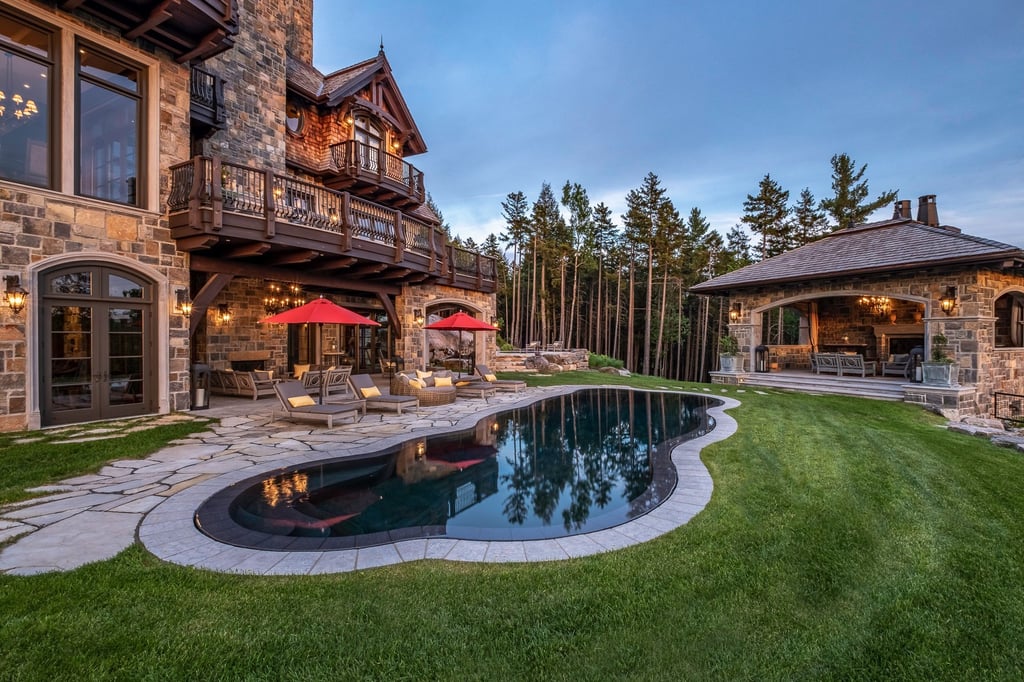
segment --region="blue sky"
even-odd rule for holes
[[[902,0],[747,2],[716,0],[623,3],[598,1],[443,2],[314,0],[314,65],[325,74],[376,55],[381,38],[399,86],[429,150],[408,160],[426,173],[426,186],[456,234],[478,240],[504,229],[500,205],[510,191],[524,191],[532,205],[544,181],[557,192],[567,179],[585,186],[593,203],[606,202],[620,226],[627,192],[653,170],[682,215],[696,205],[723,236],[739,219],[744,201],[767,172],[796,200],[805,186],[820,200],[831,193],[831,155],[844,152],[867,167],[871,195],[894,188],[916,208],[919,195],[936,194],[940,221],[976,235],[1024,247],[1024,1],[1008,0],[910,2]],[[891,217],[889,208],[871,218]]]

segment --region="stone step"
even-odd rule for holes
[[[745,386],[758,386],[812,393],[821,393],[845,395],[887,400],[902,401],[904,397],[903,390],[903,382],[896,380],[890,380],[854,377],[839,377],[828,375],[781,373],[750,373],[745,375],[741,383]]]

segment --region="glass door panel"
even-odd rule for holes
[[[112,406],[141,403],[144,399],[144,380],[143,365],[144,345],[143,308],[110,307],[108,311],[107,362],[107,402]]]
[[[50,311],[51,327],[50,336],[51,350],[49,368],[50,377],[49,408],[54,412],[89,410],[95,409],[93,390],[94,378],[93,349],[92,308],[79,306],[53,306]]]

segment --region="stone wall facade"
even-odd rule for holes
[[[171,238],[163,211],[170,179],[162,170],[189,158],[189,66],[176,63],[165,54],[140,50],[138,46],[68,13],[54,11],[50,5],[4,0],[0,5],[18,15],[33,15],[61,36],[81,37],[140,66],[149,96],[143,103],[145,122],[140,152],[144,165],[138,183],[142,207],[138,208],[76,196],[73,174],[59,173],[53,190],[0,181],[0,275],[17,275],[29,293],[26,309],[15,317],[6,305],[0,305],[0,431],[40,427],[39,377],[41,370],[40,277],[52,267],[87,260],[135,270],[157,284],[153,296],[156,325],[157,403],[160,411],[188,408],[188,376],[189,362],[187,320],[173,313],[174,290],[188,286],[188,263]],[[63,133],[50,141],[64,153],[74,143],[73,118],[56,121]]]
[[[427,351],[423,329],[415,323],[415,310],[423,311],[424,316],[434,306],[445,304],[461,305],[475,309],[474,317],[488,321],[496,314],[496,295],[466,290],[438,284],[412,287],[403,287],[402,294],[396,302],[396,309],[402,324],[403,334],[396,344],[396,351],[404,358],[407,369],[422,368],[427,367]],[[489,362],[497,351],[496,332],[475,332],[474,337],[475,357],[481,362]]]

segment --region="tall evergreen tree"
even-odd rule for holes
[[[760,243],[757,249],[759,259],[762,260],[779,254],[791,248],[792,230],[792,223],[789,217],[789,192],[785,190],[767,173],[759,184],[759,191],[757,195],[747,195],[747,199],[744,203],[744,214],[741,219],[755,235],[760,235]]]
[[[809,188],[804,188],[801,192],[798,202],[793,206],[792,211],[794,222],[794,233],[795,247],[814,241],[824,235],[828,230],[827,218],[824,210],[818,206]]]
[[[508,194],[502,205],[502,214],[506,222],[507,230],[501,236],[502,242],[508,244],[512,251],[511,267],[512,271],[512,294],[509,306],[509,314],[507,333],[511,342],[520,347],[524,346],[526,341],[523,337],[522,257],[530,231],[529,207],[526,195],[521,190]]]
[[[647,279],[644,322],[642,374],[650,374],[650,361],[654,259],[654,254],[658,216],[666,200],[665,193],[656,174],[649,172],[640,188],[629,191],[626,197],[627,211],[622,217],[627,237],[635,249],[646,255]],[[627,353],[632,361],[633,351],[634,309],[631,303],[628,324]],[[634,364],[626,366],[635,370]],[[631,280],[631,298],[633,293]]]
[[[552,340],[549,329],[549,318],[551,299],[547,277],[548,262],[556,256],[560,247],[559,241],[564,241],[565,223],[559,211],[559,205],[549,183],[545,182],[542,186],[539,195],[532,208],[531,225],[533,232],[533,242],[534,276],[535,280],[533,305],[535,314],[539,316],[538,324],[532,329],[539,332],[539,340],[546,343]]]
[[[858,171],[854,162],[846,153],[834,155],[831,160],[833,197],[822,200],[821,206],[832,218],[834,222],[833,229],[843,229],[859,223],[863,223],[872,212],[894,201],[897,195],[897,190],[886,191],[870,202],[864,203],[869,195],[867,180],[863,178],[868,164],[862,165]]]

